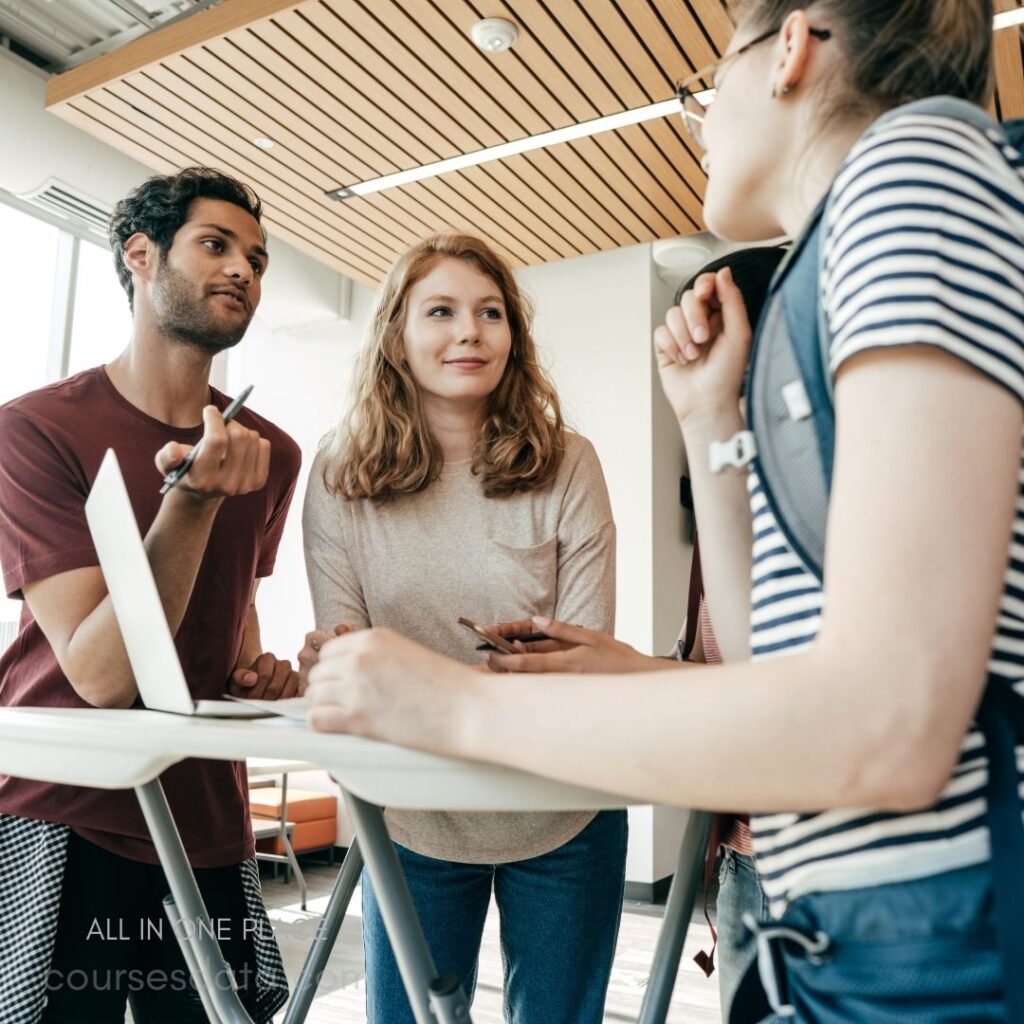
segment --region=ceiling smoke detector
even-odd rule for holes
[[[479,21],[473,25],[470,31],[470,35],[477,47],[488,53],[496,53],[503,52],[511,48],[518,38],[518,28],[512,23],[502,18],[487,18]]]

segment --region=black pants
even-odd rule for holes
[[[48,982],[43,1024],[123,1024],[128,998],[136,1024],[204,1024],[207,1020],[162,903],[169,890],[162,867],[124,859],[70,834],[55,948]],[[256,955],[238,865],[194,871],[211,923],[211,930],[233,972],[243,1001],[252,1016],[256,992]]]

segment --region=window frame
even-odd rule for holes
[[[46,378],[41,387],[67,376],[70,359],[81,242],[85,241],[102,246],[110,251],[109,241],[93,231],[39,208],[4,189],[0,189],[0,202],[25,215],[58,229],[58,254],[55,272],[50,324],[51,330],[46,369]]]
[[[4,189],[0,189],[0,203],[36,220],[56,228],[58,232],[57,258],[53,280],[49,343],[45,372],[46,378],[39,386],[44,386],[66,377],[70,362],[76,298],[79,281],[79,261],[82,242],[86,241],[110,249],[109,241],[97,233],[39,208]],[[20,616],[12,620],[4,617],[6,610],[0,606],[0,651],[6,648],[16,635]]]

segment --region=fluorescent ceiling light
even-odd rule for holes
[[[1024,7],[1014,10],[1000,13],[995,15],[994,22],[994,28],[997,30],[1016,25],[1024,24]]]
[[[366,195],[526,152],[679,113],[679,104],[676,98],[557,129],[444,160],[435,162],[328,191],[325,195],[334,200],[341,200]],[[996,14],[993,25],[996,30],[1024,23],[1024,7]],[[710,89],[695,95],[704,106],[714,100],[715,90]],[[258,146],[262,140],[254,140]]]
[[[678,98],[667,100],[542,133],[484,149],[416,167],[326,192],[329,198],[339,200],[365,195],[534,150],[667,116],[678,114],[681,110]],[[702,103],[709,103],[714,97],[714,89],[695,94]]]

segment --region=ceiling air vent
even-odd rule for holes
[[[107,227],[111,209],[58,180],[52,178],[35,190],[19,196],[23,200],[63,219],[105,241],[107,237]]]

